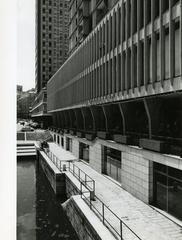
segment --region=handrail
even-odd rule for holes
[[[78,167],[74,164],[70,162],[68,162],[68,166],[67,167],[64,163],[63,167],[62,164],[58,157],[56,156],[51,152],[45,152],[46,154],[61,172],[62,171],[68,170],[70,172],[78,179],[81,184],[80,185],[80,189],[81,197],[94,213],[101,219],[103,224],[108,228],[115,237],[119,237],[119,239],[124,240],[123,235],[123,224],[138,240],[142,240],[128,225],[111,210],[106,204],[95,195],[95,180],[94,180]],[[114,227],[112,223],[111,224],[107,218],[106,220],[106,209],[117,219],[119,226],[119,231]],[[101,209],[103,210],[99,211],[94,205],[92,200],[95,200],[101,203]],[[91,181],[93,183],[92,188],[86,184]],[[89,191],[83,191],[83,187],[81,186],[83,186]],[[85,197],[85,193],[90,193],[88,197],[86,195]],[[81,173],[83,173],[84,178],[81,177]],[[77,169],[79,173],[76,173],[75,169]],[[94,193],[94,197],[91,197],[92,193]],[[87,180],[88,177],[91,180]],[[71,163],[73,167],[71,168]],[[89,201],[88,198],[89,197]]]
[[[68,162],[68,167],[65,163],[63,164],[56,155],[49,151],[50,152],[45,152],[46,154],[50,159],[56,166],[60,171],[64,171],[67,170],[73,174],[73,176],[77,178],[80,183],[84,185],[87,189],[95,195],[95,180],[94,180],[82,170],[77,166],[74,163]],[[76,170],[77,168],[77,172]],[[93,197],[94,199],[94,196]]]
[[[121,240],[123,240],[123,224],[137,239],[142,240],[125,222],[120,218],[101,200],[96,196],[95,197],[96,201],[97,199],[99,203],[100,202],[102,207],[101,208],[102,210],[100,211],[96,208],[92,202],[93,201],[89,201],[85,195],[84,192],[81,191],[81,197],[86,203],[97,215],[102,221],[102,222],[113,234],[116,238],[116,234]],[[107,209],[118,221],[119,227],[119,231],[113,226],[105,216],[106,210]]]

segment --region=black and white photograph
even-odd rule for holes
[[[0,205],[4,216],[0,222],[2,239],[35,240],[182,240],[182,0],[16,0],[6,14],[2,5],[0,21],[5,30],[2,39],[9,51],[1,45],[1,53],[6,56],[0,59],[0,70],[8,80],[2,77],[3,84],[1,88],[1,146],[3,150],[1,162],[0,187],[2,184]],[[10,47],[9,42],[13,45],[14,49]],[[7,41],[3,40],[7,35]],[[1,20],[4,15],[5,21]]]

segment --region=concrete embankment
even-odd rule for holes
[[[59,170],[44,152],[38,149],[37,151],[39,162],[43,169],[56,195],[67,195],[68,200],[64,203],[62,205],[68,217],[78,236],[80,240],[112,240],[116,239],[111,233],[103,224],[100,220],[89,207],[84,201],[81,197],[80,192],[80,183],[71,173],[67,171],[61,172]],[[83,185],[83,192],[88,191]]]

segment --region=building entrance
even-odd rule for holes
[[[167,212],[179,219],[182,220],[182,171],[181,171],[177,169],[160,164],[156,163],[154,163],[154,205]]]
[[[102,173],[106,174],[114,179],[119,182],[121,182],[121,151],[119,151],[115,149],[103,146],[102,156],[103,164],[102,164],[103,166]]]

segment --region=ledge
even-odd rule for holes
[[[140,147],[144,148],[145,149],[151,150],[156,152],[165,153],[167,148],[167,144],[163,141],[150,139],[140,139]]]
[[[105,139],[103,140],[109,139],[109,135],[110,136],[108,132],[102,131],[98,131],[97,134],[98,138]]]
[[[131,144],[131,137],[126,135],[116,134],[113,135],[113,140],[116,142],[129,145]]]

